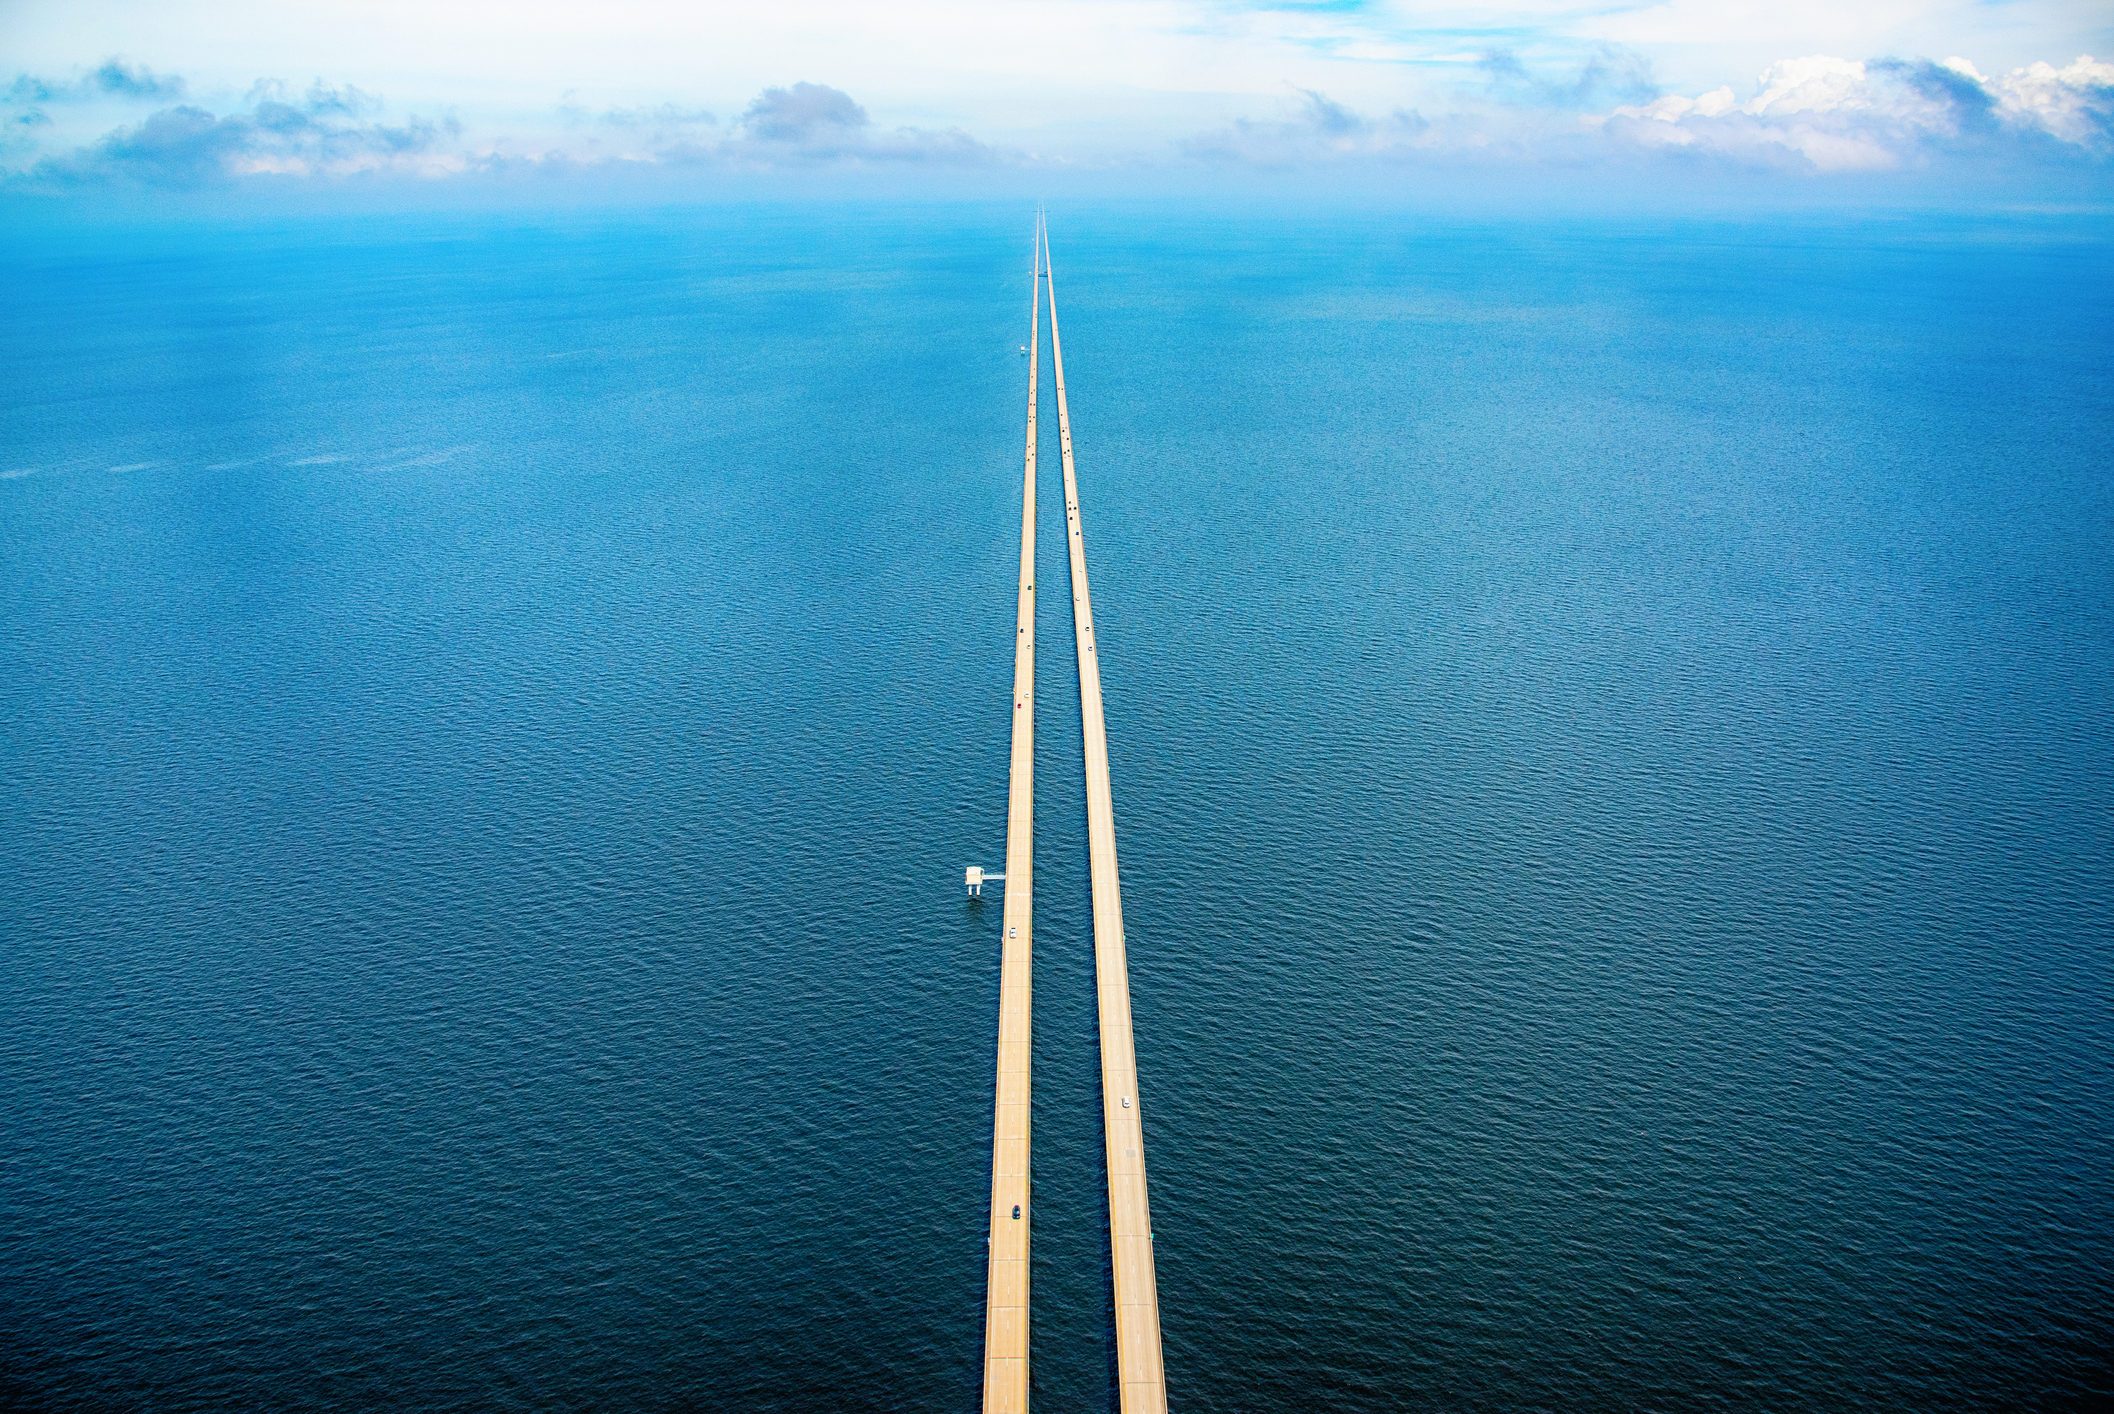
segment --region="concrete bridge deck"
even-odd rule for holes
[[[1048,292],[1082,714],[1111,1241],[1120,1407],[1124,1414],[1159,1414],[1167,1407],[1154,1258],[1142,1135],[1142,1101],[1138,1091],[1105,725],[1052,273],[1048,275]],[[1043,259],[1048,272],[1047,234]]]
[[[1038,220],[1032,289],[1027,418],[1004,890],[984,1360],[983,1408],[993,1414],[1024,1414],[1028,1406],[1030,1171],[1031,955],[1035,530],[1041,234]]]

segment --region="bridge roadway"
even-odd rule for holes
[[[1106,734],[1054,290],[1045,231],[1043,251],[1048,290],[1083,730],[1091,881],[1120,1407],[1124,1414],[1159,1414],[1167,1408],[1156,1278],[1143,1148],[1141,1102],[1138,1092]]]
[[[1031,284],[1031,333],[1005,870],[1002,919],[1000,1006],[997,1052],[991,1199],[988,1242],[983,1407],[989,1414],[1024,1414],[1028,1407],[1030,1168],[1031,956],[1035,518],[1037,437],[1036,417],[1042,239],[1039,219]]]

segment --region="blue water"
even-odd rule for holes
[[[1029,224],[1026,211],[811,207],[526,223],[502,218],[6,236],[0,282],[0,1396],[48,1407],[969,1409],[978,1386],[998,910],[961,899],[960,868],[1002,853]],[[2114,1389],[2114,236],[2079,220],[1444,225],[1423,218],[1057,209],[1052,220],[1111,737],[1170,1387],[1181,1410],[2063,1406]],[[1062,594],[1043,599],[1037,833],[1035,1399],[1048,1410],[1110,1407],[1111,1353],[1075,671]],[[1064,582],[1062,536],[1047,534],[1040,574]]]

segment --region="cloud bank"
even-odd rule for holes
[[[1307,171],[1324,180],[1420,162],[1514,174],[1544,166],[1665,164],[1670,175],[1702,165],[1776,173],[1823,183],[1874,171],[1941,170],[1948,161],[1999,158],[2086,171],[2103,186],[2114,171],[2114,65],[2084,55],[2060,66],[2040,61],[1989,77],[1965,59],[1807,57],[1771,62],[1744,93],[1725,85],[1694,94],[1662,92],[1641,52],[1600,43],[1560,67],[1532,66],[1511,48],[1468,55],[1438,108],[1407,104],[1362,110],[1317,88],[1288,83],[1269,111],[1242,113],[1178,139],[1138,137],[1129,151],[1086,158],[992,144],[958,127],[881,123],[848,91],[808,80],[767,87],[731,110],[679,101],[593,109],[562,101],[516,130],[470,128],[449,109],[391,118],[382,99],[348,84],[256,82],[238,96],[199,96],[197,84],[116,58],[64,78],[19,74],[0,91],[0,184],[19,191],[75,192],[98,187],[165,191],[375,175],[440,180],[482,173],[665,169],[681,175],[933,170],[973,183],[978,172],[1147,174],[1162,170]]]
[[[354,87],[315,83],[298,95],[277,82],[259,81],[237,103],[218,112],[196,103],[177,103],[107,130],[94,140],[18,163],[6,179],[16,186],[68,191],[98,185],[191,189],[238,183],[246,178],[331,178],[375,172],[432,179],[529,167],[574,172],[602,166],[718,166],[737,170],[918,163],[973,168],[1008,157],[957,128],[877,127],[864,107],[837,87],[809,82],[767,88],[725,126],[711,110],[672,103],[592,111],[564,104],[553,113],[561,133],[584,134],[578,141],[523,142],[497,135],[478,142],[453,115],[383,121],[381,100]],[[18,77],[6,91],[10,132],[21,133],[50,123],[41,106],[68,96],[108,93],[139,100],[183,94],[183,81],[111,63],[85,77],[59,84],[31,76]],[[33,140],[17,136],[14,150],[29,148]]]
[[[1780,61],[1763,72],[1752,95],[1743,100],[1728,86],[1693,96],[1669,95],[1621,106],[1591,120],[1618,143],[1772,167],[1790,167],[1825,173],[1888,170],[1931,161],[1954,151],[2011,146],[2085,158],[2104,158],[2114,151],[2114,65],[2083,56],[2060,68],[2042,61],[1991,79],[1964,59],[1858,61],[1822,55]]]
[[[161,109],[138,123],[121,127],[72,152],[42,158],[23,175],[32,182],[61,188],[124,182],[158,188],[189,188],[259,175],[338,176],[383,169],[435,175],[461,170],[463,163],[447,148],[461,133],[453,119],[412,118],[396,125],[371,120],[379,101],[353,88],[331,88],[318,83],[299,96],[288,95],[277,84],[259,83],[242,109],[222,116],[189,103]]]

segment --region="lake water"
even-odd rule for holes
[[[48,1407],[971,1409],[978,1391],[999,910],[962,899],[961,868],[1002,857],[1030,221],[1026,210],[773,207],[530,223],[502,217],[6,236],[0,278],[0,1396]],[[1059,208],[1051,216],[1108,712],[1171,1398],[1180,1410],[1941,1408],[2082,1404],[2114,1384],[2114,233],[2088,220],[1537,224]],[[1034,1393],[1046,1410],[1110,1408],[1113,1371],[1077,700],[1067,596],[1042,595],[1037,770]],[[1041,575],[1065,581],[1060,485],[1045,474]]]

